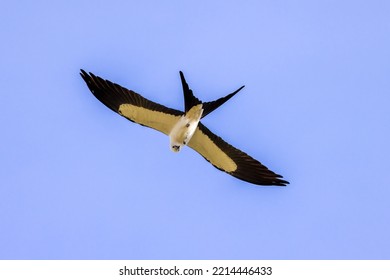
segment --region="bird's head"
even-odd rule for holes
[[[181,149],[181,145],[178,143],[171,143],[171,144],[170,146],[172,151],[175,152],[179,152]]]

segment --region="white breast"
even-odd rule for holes
[[[170,146],[172,151],[176,152],[180,151],[181,147],[188,144],[196,129],[202,115],[203,111],[202,104],[198,104],[190,109],[188,112],[181,117],[172,129],[169,135],[170,137]]]

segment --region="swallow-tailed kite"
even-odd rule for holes
[[[186,81],[182,72],[180,70],[180,76],[184,94],[184,112],[166,107],[151,101],[145,98],[133,91],[89,73],[89,74],[82,70],[80,74],[95,97],[112,110],[131,121],[147,127],[155,129],[169,136],[170,138],[170,148],[175,152],[179,152],[182,147],[186,145],[192,148],[200,154],[215,167],[239,179],[258,185],[269,185],[284,186],[289,183],[282,179],[283,177],[275,173],[250,156],[227,143],[221,138],[213,133],[200,122],[200,120],[227,101],[243,88],[243,86],[232,93],[215,101],[209,102],[203,102],[194,96]]]

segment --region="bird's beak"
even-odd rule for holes
[[[179,152],[180,150],[180,146],[178,145],[172,145],[171,148],[173,152]]]

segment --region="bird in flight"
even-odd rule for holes
[[[184,112],[179,110],[169,108],[149,100],[136,93],[108,80],[103,79],[89,72],[89,74],[81,69],[81,76],[94,96],[109,108],[127,119],[138,124],[155,129],[169,136],[170,140],[170,147],[172,151],[178,152],[186,145],[193,149],[201,155],[215,167],[241,180],[258,185],[265,185],[284,186],[290,183],[280,175],[275,173],[258,161],[236,148],[226,142],[220,137],[214,134],[205,126],[199,121],[223,104],[241,90],[244,86],[241,87],[232,93],[226,96],[211,102],[203,102],[194,96],[186,81],[182,72],[180,70],[180,75],[184,96]]]

